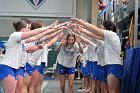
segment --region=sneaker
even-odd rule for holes
[[[90,93],[88,92],[92,89],[90,88],[86,90],[85,89],[85,93]]]
[[[81,87],[77,90],[80,91],[85,91],[85,88]]]
[[[79,77],[77,78],[76,79],[76,80],[80,80],[80,77]]]

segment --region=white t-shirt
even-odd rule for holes
[[[98,64],[102,66],[103,66],[107,65],[105,64],[105,60],[104,47],[104,41],[100,40],[97,40],[97,49],[96,53],[98,57]]]
[[[0,57],[0,64],[4,56],[4,54],[1,54]]]
[[[104,45],[105,59],[105,63],[108,64],[118,64],[122,65],[123,63],[121,60],[120,56],[121,52],[121,45],[120,40],[118,35],[117,37],[117,34],[111,31],[105,30],[104,33],[105,40],[104,41]]]
[[[36,65],[40,65],[42,63],[40,62],[44,62],[46,67],[47,67],[48,59],[48,45],[46,44],[44,48],[43,54],[41,56],[38,61]]]
[[[81,54],[81,57],[84,63],[87,59],[88,61],[87,49],[88,51],[88,45],[84,48],[83,49],[83,54]]]
[[[68,45],[67,47],[63,47],[59,50],[58,59],[58,63],[66,67],[70,67],[68,68],[72,67],[75,67],[76,63],[76,59],[78,54],[78,48],[75,43],[71,49]]]
[[[94,61],[98,61],[98,59],[97,55],[95,51],[96,47],[90,44],[88,47],[87,53],[88,57],[88,60],[94,62]]]
[[[9,66],[13,68],[18,69],[20,67],[22,60],[22,45],[23,43],[21,41],[21,37],[23,32],[16,32],[12,33],[9,37],[9,38],[7,42],[6,48],[6,52],[4,57],[1,63],[2,64]]]

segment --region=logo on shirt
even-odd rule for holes
[[[25,0],[36,10],[47,0]]]

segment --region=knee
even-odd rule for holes
[[[73,83],[69,83],[69,88],[72,89],[73,87]]]
[[[23,82],[23,86],[26,87],[28,87],[30,83],[31,82]]]
[[[66,87],[64,86],[66,85],[62,84],[60,85],[61,89],[64,89]]]

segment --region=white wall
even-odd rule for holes
[[[16,1],[19,3],[14,5],[16,6],[13,6],[15,9],[22,5],[19,1],[24,1],[22,0],[13,0],[15,1],[10,0],[0,0],[1,1],[0,6],[0,36],[0,37],[4,38],[2,37],[9,37],[9,35],[13,32],[14,32],[13,26],[12,23],[20,19],[20,18],[24,18],[25,17],[30,19],[31,20],[41,20],[47,25],[48,25],[55,21],[55,20],[59,20],[61,22],[68,21],[69,19],[69,17],[59,17],[53,16],[49,17],[41,16],[29,16],[25,15],[26,13],[22,15],[18,14],[20,15],[16,16],[13,14],[4,16],[3,14],[2,16],[2,10],[3,12],[6,11],[4,12],[13,11],[9,8],[11,7],[6,5],[6,1],[8,2],[9,1],[11,5]],[[56,1],[56,3],[54,5],[57,5],[57,2],[59,5],[59,2],[57,1],[64,1],[62,5],[59,7],[62,8],[63,6],[63,10],[66,10],[65,6],[68,5],[64,3],[67,1],[76,1],[75,3],[77,7],[75,7],[76,9],[75,11],[76,17],[84,19],[88,21],[91,21],[91,0],[46,0],[47,1]],[[38,13],[34,11],[38,11],[40,10],[35,10],[29,5],[27,6],[31,8],[28,9],[30,9],[36,13]],[[1,7],[2,6],[5,5],[4,9],[3,7]],[[50,4],[52,5],[48,5],[51,6],[54,4]],[[22,11],[23,11],[21,7],[20,7]],[[22,7],[25,8],[26,10],[26,7]],[[26,0],[24,0],[25,3]],[[51,11],[54,12],[54,11],[55,10]],[[62,11],[60,12],[59,10],[60,14]],[[64,13],[63,11],[62,15]],[[27,2],[26,4],[28,4]]]
[[[76,0],[37,0],[38,2],[41,1],[42,1],[42,4],[37,5],[33,5],[33,3],[29,3],[30,1],[34,1],[35,2],[36,0],[0,0],[0,15],[3,16],[35,16],[39,17],[37,16],[48,17],[71,17],[76,16]],[[39,7],[37,9],[37,6],[41,6]]]

